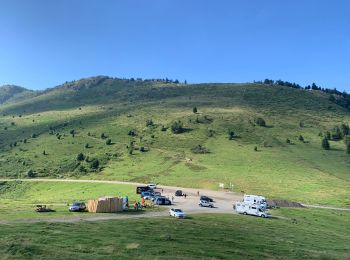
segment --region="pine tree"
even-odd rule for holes
[[[322,148],[325,150],[330,150],[330,145],[327,138],[325,138],[327,137],[323,138],[322,143]]]

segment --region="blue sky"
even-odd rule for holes
[[[328,0],[285,0],[236,0],[141,0],[113,1],[63,0],[57,1],[35,0],[0,0],[0,84],[15,84],[34,89],[41,89],[54,86],[67,81],[95,75],[106,75],[116,77],[168,78],[183,80],[193,83],[200,82],[249,82],[266,78],[294,81],[302,85],[313,83],[326,87],[350,91],[350,1]]]

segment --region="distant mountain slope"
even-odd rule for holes
[[[23,100],[34,96],[35,92],[31,90],[25,89],[25,88],[13,85],[2,85],[4,86],[0,86],[0,104],[2,104],[6,102],[15,102],[21,100]]]
[[[321,91],[290,88],[283,86],[259,84],[183,84],[159,80],[128,80],[99,76],[66,83],[24,99],[0,105],[0,176],[38,176],[112,179],[139,182],[159,182],[164,184],[217,189],[220,182],[237,191],[263,194],[272,198],[282,198],[317,203],[320,197],[325,204],[350,205],[350,156],[346,152],[346,141],[348,137],[344,129],[350,122],[350,111],[331,101],[330,94]],[[329,133],[331,151],[321,149],[321,141]],[[266,126],[259,124],[262,118]],[[341,138],[335,138],[340,130]],[[194,107],[198,110],[195,114]]]

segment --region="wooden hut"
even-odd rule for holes
[[[123,198],[105,196],[107,197],[103,197],[93,200],[89,200],[88,203],[87,207],[89,212],[98,213],[114,213],[123,211]]]

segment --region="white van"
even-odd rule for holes
[[[265,197],[256,195],[244,195],[244,200],[243,200],[245,204],[249,204],[251,205],[255,204],[259,206],[260,207],[264,207],[266,210],[267,206],[267,202]]]
[[[261,217],[266,218],[266,217],[270,217],[270,213],[265,209],[267,208],[254,204],[247,204],[243,202],[237,202],[234,206],[234,208],[238,213],[246,215],[252,215]]]

